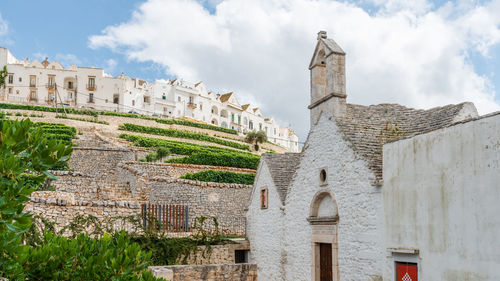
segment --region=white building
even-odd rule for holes
[[[390,195],[386,194],[385,185],[394,185],[391,189],[398,189],[397,183],[391,177],[382,179],[382,144],[443,128],[477,117],[477,112],[473,104],[465,103],[424,110],[417,110],[394,104],[385,104],[366,106],[346,103],[345,78],[345,53],[333,40],[328,39],[325,32],[321,32],[309,67],[311,74],[310,132],[302,152],[279,155],[264,154],[259,165],[247,214],[247,235],[251,245],[250,262],[258,265],[259,280],[321,281],[342,280],[394,280],[395,260],[391,252],[391,261],[387,261],[388,247],[418,247],[421,242],[431,252],[432,244],[419,240],[420,236],[400,232],[423,228],[429,229],[430,224],[419,226],[418,214],[405,208],[404,201],[419,196],[417,191],[392,195],[399,205],[384,202]],[[407,175],[404,190],[413,188],[419,177],[425,178],[427,174],[414,170],[408,170],[412,157],[404,158],[405,154],[417,153],[408,146],[401,155],[397,142],[391,155],[401,163],[397,171]],[[411,227],[401,220],[396,225],[390,224],[384,228],[384,222],[392,219],[391,214],[384,213],[389,207],[407,212],[401,217],[413,219]],[[435,230],[434,245],[453,247],[443,235],[443,229]],[[495,139],[489,143],[490,148],[496,142],[496,154],[490,162],[475,163],[479,167],[490,163],[498,168],[498,133]],[[432,215],[432,208],[442,208],[437,203],[431,206],[420,202],[414,207],[423,205],[429,220]],[[451,250],[443,256],[436,253],[431,261],[443,261],[447,258],[455,260]],[[467,280],[467,278],[453,278],[454,272],[449,278],[425,276],[422,280]],[[476,270],[483,266],[493,266],[490,261],[500,262],[498,258],[489,255],[488,263],[477,262]],[[494,224],[494,233],[498,234],[498,219],[485,221]],[[423,171],[431,173],[433,169],[420,162]],[[428,196],[438,196],[440,188],[436,187]],[[498,171],[494,180],[487,183],[498,184]],[[384,230],[393,233],[390,238],[384,236]],[[446,149],[444,143],[433,149]],[[438,156],[424,159],[440,161]],[[447,217],[431,219],[437,223]],[[421,149],[417,151],[425,156],[426,150]],[[438,174],[431,174],[433,179],[439,178]],[[402,248],[394,256],[404,252]],[[432,224],[436,229],[442,226]],[[451,181],[452,175],[445,177]],[[459,163],[456,159],[451,165]],[[497,190],[492,196],[498,196]],[[431,190],[433,185],[425,188]]]
[[[240,105],[233,93],[227,93],[222,95],[210,92],[202,82],[192,83],[179,79],[171,81],[160,80],[153,82],[128,77],[123,74],[113,77],[105,74],[102,68],[72,66],[66,69],[57,62],[49,62],[47,58],[43,62],[17,59],[5,48],[0,48],[0,66],[6,65],[9,73],[6,88],[1,94],[0,100],[6,102],[55,106],[57,100],[57,105],[121,112],[127,112],[159,116],[171,118],[188,118],[226,128],[234,129],[242,134],[255,130],[261,130],[266,132],[269,141],[282,146],[293,152],[299,151],[298,138],[290,128],[280,128],[273,119],[264,117],[258,108],[253,108],[249,105]]]
[[[383,172],[384,184],[382,189],[385,221],[384,234],[384,249],[387,253],[384,270],[384,280],[392,280],[393,276],[407,274],[396,272],[396,265],[413,268],[420,280],[500,280],[500,243],[498,239],[500,234],[500,165],[500,112],[439,130],[383,145]]]

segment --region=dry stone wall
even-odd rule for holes
[[[139,202],[115,201],[101,201],[95,200],[91,201],[78,199],[72,193],[52,191],[34,192],[31,197],[31,201],[26,204],[25,210],[40,216],[56,223],[56,231],[70,222],[78,215],[93,215],[100,221],[104,223],[108,221],[112,218],[136,216],[140,214],[141,210]],[[113,223],[115,230],[121,230],[134,231],[135,227],[130,223],[125,223],[125,220],[118,220]]]
[[[233,264],[236,262],[235,257],[235,250],[250,250],[250,246],[247,240],[242,241],[238,241],[242,243],[219,245],[213,245],[210,250],[207,250],[205,246],[199,246],[197,251],[195,253],[191,253],[187,260],[186,259],[186,264],[193,265],[218,264]],[[178,261],[182,261],[184,257],[180,257]]]
[[[242,281],[257,281],[257,264],[223,264],[221,265],[188,265],[166,266],[153,266],[149,268],[154,276],[164,278],[168,281],[231,281],[237,280]]]
[[[247,173],[255,172],[254,170],[195,165],[163,163],[148,163],[133,161],[137,158],[135,150],[119,147],[98,134],[86,133],[80,136],[90,147],[76,147],[69,162],[70,171],[52,171],[59,179],[50,183],[58,192],[35,196],[31,204],[36,213],[44,213],[42,209],[47,209],[46,215],[50,218],[61,217],[61,221],[69,221],[73,213],[86,213],[107,216],[120,216],[130,213],[114,207],[123,208],[118,202],[135,202],[137,206],[135,213],[140,213],[140,203],[153,203],[187,205],[189,209],[190,226],[194,224],[196,217],[204,216],[217,218],[221,228],[227,233],[241,235],[245,233],[245,224],[244,209],[247,204],[252,186],[239,184],[211,183],[176,178],[189,172],[193,173],[205,170],[216,169]]]

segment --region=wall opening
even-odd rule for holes
[[[235,263],[247,263],[248,261],[248,250],[235,250]]]

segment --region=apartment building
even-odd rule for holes
[[[203,82],[193,83],[181,79],[169,80],[159,80],[152,82],[129,77],[123,74],[113,77],[105,73],[102,68],[73,66],[65,68],[58,62],[50,62],[47,57],[44,61],[26,59],[18,60],[12,55],[8,49],[0,47],[0,66],[7,65],[8,75],[5,89],[0,91],[0,101],[23,104],[33,104],[53,106],[62,106],[121,112],[135,113],[172,118],[188,118],[214,125],[237,130],[240,134],[261,130],[266,132],[269,141],[284,147],[293,152],[299,151],[298,138],[290,128],[282,128],[271,118],[264,117],[259,108],[253,108],[250,104],[240,105],[234,93],[219,94],[207,90]]]

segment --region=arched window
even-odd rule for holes
[[[309,221],[313,224],[320,221],[323,223],[333,224],[337,222],[338,218],[338,209],[335,198],[332,192],[328,190],[319,191],[314,197],[310,207]]]

